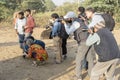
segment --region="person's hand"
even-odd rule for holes
[[[88,29],[88,32],[91,34],[93,34],[93,30],[92,29]]]
[[[25,26],[24,29],[27,29],[28,27],[29,26]]]
[[[63,22],[61,23],[66,24],[66,21],[64,20],[61,21]]]
[[[19,34],[16,30],[16,34],[18,35]]]

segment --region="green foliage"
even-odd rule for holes
[[[45,0],[46,11],[51,11],[55,10],[56,6],[55,5],[52,1],[53,0]]]
[[[44,0],[27,0],[23,1],[21,5],[22,9],[29,9],[27,8],[34,10],[40,11],[44,12],[45,11],[45,7],[44,2],[45,4]]]
[[[78,7],[78,4],[76,3],[71,3],[68,2],[64,3],[64,5],[57,8],[56,7],[56,11],[58,11],[60,15],[65,15],[67,12],[72,11],[76,12]]]
[[[83,6],[89,7],[87,6],[92,7],[93,7],[98,11],[103,12],[107,12],[108,11],[114,13],[115,18],[117,22],[120,22],[120,16],[119,18],[120,14],[119,16],[120,10],[119,6],[120,8],[120,0],[85,0],[83,4],[85,5]]]

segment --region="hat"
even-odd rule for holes
[[[71,11],[67,13],[64,17],[65,19],[70,18],[75,18],[76,16],[77,15],[73,12]]]

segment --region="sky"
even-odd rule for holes
[[[63,4],[65,2],[73,2],[75,0],[52,0],[55,4],[55,5],[59,6]]]

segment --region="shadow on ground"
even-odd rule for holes
[[[0,47],[7,46],[11,46],[18,45],[18,42],[6,42],[4,43],[0,43]]]
[[[74,74],[74,70],[75,66],[74,62],[75,54],[73,53],[76,53],[76,43],[74,42],[70,42],[68,43],[68,54],[69,52],[67,60],[63,61],[63,63],[61,64],[55,64],[54,61],[54,55],[53,46],[49,46],[48,45],[47,50],[49,54],[49,57],[48,62],[44,65],[39,66],[37,67],[34,65],[32,65],[32,60],[24,59],[20,56],[13,58],[1,61],[0,62],[0,80],[74,80],[71,78]],[[116,70],[115,74],[117,78],[116,80],[120,80],[120,65],[118,65],[116,69]],[[10,46],[18,44],[16,43],[15,43],[11,45],[11,42],[10,44],[6,44],[6,46],[10,45]],[[87,74],[88,73],[84,73],[84,78]],[[89,80],[88,77],[87,79],[83,79],[85,80]],[[117,64],[120,64],[120,60],[119,63]],[[72,44],[72,47],[71,45],[71,44]],[[69,43],[72,43],[70,44]]]

